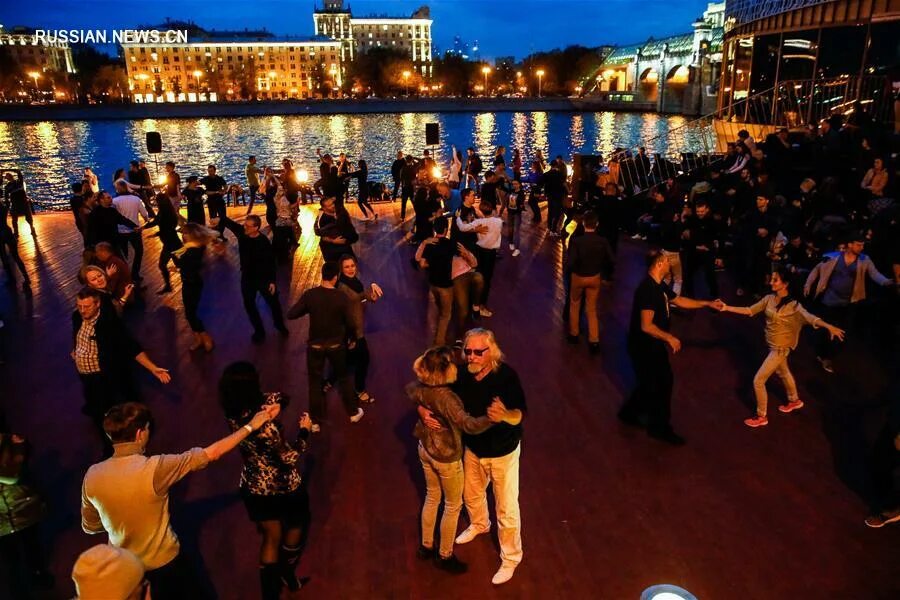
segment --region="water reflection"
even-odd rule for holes
[[[91,165],[105,187],[116,168],[125,167],[132,158],[148,158],[153,172],[154,159],[175,161],[183,178],[193,174],[204,174],[207,163],[215,162],[226,181],[243,183],[246,156],[256,154],[260,165],[278,165],[283,157],[292,157],[296,166],[314,173],[317,169],[315,151],[318,146],[326,152],[347,152],[353,162],[363,157],[368,163],[371,180],[389,182],[390,166],[398,149],[419,155],[425,147],[425,123],[434,122],[440,125],[441,143],[435,154],[444,167],[449,160],[449,145],[454,145],[463,152],[472,145],[488,162],[498,144],[519,149],[526,165],[539,149],[547,155],[600,152],[607,156],[616,146],[633,148],[685,122],[683,117],[618,113],[575,113],[519,112],[515,113],[423,113],[319,116],[309,115],[198,119],[147,119],[127,121],[0,123],[0,166],[17,165],[25,171],[28,187],[39,206],[66,206],[71,182],[80,180],[82,167]],[[163,143],[163,152],[153,158],[146,154],[145,133],[159,130]]]

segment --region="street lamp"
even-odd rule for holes
[[[38,83],[37,82],[41,75],[40,72],[36,71],[32,71],[28,73],[29,77],[33,78],[35,87],[35,90],[36,94],[39,93]]]
[[[194,70],[193,73],[196,79],[197,91],[197,98],[199,102],[200,88],[200,79],[202,75],[202,71],[198,70]]]
[[[405,69],[402,73],[402,77],[403,77],[406,90],[406,97],[410,96],[409,95],[409,79],[411,75],[410,71],[406,70]]]
[[[545,73],[544,69],[540,69],[536,71],[536,73],[539,81],[538,90],[538,96],[540,99],[541,95],[542,83],[542,79]]]
[[[487,81],[488,75],[491,71],[491,68],[489,66],[485,66],[480,70],[483,74],[484,78],[484,92],[486,97],[488,94],[488,88]]]

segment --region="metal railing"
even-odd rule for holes
[[[889,81],[882,77],[844,77],[833,79],[783,81],[776,86],[734,102],[714,112],[692,120],[659,136],[644,141],[643,146],[650,152],[648,157],[610,157],[617,164],[619,181],[626,189],[634,193],[644,192],[660,181],[696,171],[720,160],[727,148],[727,143],[737,140],[738,131],[745,130],[757,141],[764,141],[767,135],[782,127],[796,129],[835,115],[841,115],[847,118],[857,111],[865,111],[868,118],[876,122],[887,122],[892,119],[893,101]]]

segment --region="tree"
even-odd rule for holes
[[[469,94],[470,85],[477,80],[476,73],[478,64],[465,60],[461,56],[447,53],[442,57],[436,58],[433,64],[434,77],[443,87],[443,93],[450,95],[464,96]]]
[[[370,90],[380,97],[386,95],[393,90],[402,90],[404,86],[402,74],[404,70],[410,71],[410,89],[414,89],[412,80],[413,66],[405,53],[394,48],[382,47],[375,47],[364,53],[360,53],[350,65],[347,74],[347,79],[351,82],[353,87],[357,87],[363,90]],[[415,89],[419,89],[417,83]]]

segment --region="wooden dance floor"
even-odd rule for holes
[[[791,360],[806,409],[786,416],[773,409],[784,399],[778,378],[771,379],[771,425],[754,431],[742,425],[752,406],[751,378],[765,354],[762,321],[704,311],[676,314],[673,327],[685,347],[673,360],[676,380],[672,422],[689,443],[684,448],[670,448],[618,423],[615,412],[634,382],[624,345],[632,293],[642,274],[643,244],[622,239],[616,282],[601,293],[602,355],[590,356],[585,341],[576,348],[565,343],[562,328],[561,247],[525,217],[522,256],[499,261],[490,306],[496,315],[482,323],[495,331],[509,362],[521,375],[529,404],[521,464],[524,559],[511,582],[495,590],[489,580],[499,564],[496,533],[456,549],[471,569],[455,578],[415,559],[424,483],[411,434],[415,416],[402,388],[412,378],[411,363],[431,340],[435,315],[424,276],[411,267],[412,248],[402,243],[394,206],[378,205],[382,220],[359,225],[362,278],[382,285],[384,300],[367,308],[367,335],[373,356],[369,390],[378,399],[359,424],[349,424],[334,393],[329,398],[330,426],[315,438],[304,466],[312,500],[313,524],[299,573],[312,579],[300,598],[589,598],[636,600],[643,589],[658,582],[682,585],[702,600],[832,598],[866,600],[900,598],[900,526],[871,530],[864,526],[865,453],[884,417],[893,354],[866,347],[892,334],[877,312],[853,332],[830,377],[815,366],[809,331]],[[83,397],[71,358],[71,320],[82,244],[68,213],[37,216],[37,241],[24,234],[19,247],[33,279],[34,298],[0,288],[0,311],[7,323],[7,365],[0,367],[1,393],[11,427],[33,442],[32,474],[52,509],[42,528],[58,587],[48,598],[71,598],[70,569],[79,552],[106,539],[82,533],[79,518],[80,483],[86,468],[102,454],[90,421],[79,412]],[[174,452],[208,444],[228,432],[216,396],[217,378],[229,362],[248,358],[260,368],[265,389],[286,391],[293,399],[285,414],[292,435],[296,416],[306,408],[305,320],[290,323],[290,339],[274,335],[265,305],[260,308],[270,335],[261,347],[250,344],[251,329],[241,304],[235,242],[220,256],[207,255],[200,315],[218,345],[212,354],[189,353],[190,337],[178,293],[159,297],[158,241],[146,234],[144,300],[125,314],[131,329],[157,363],[170,369],[174,380],[166,387],[141,372],[142,391],[157,420],[150,452]],[[174,488],[170,508],[183,546],[221,599],[258,598],[257,557],[259,538],[237,495],[240,457],[236,452]],[[279,269],[282,304],[287,308],[306,287],[317,284],[321,260],[312,230],[314,208],[302,209],[304,235],[292,263]],[[726,276],[722,274],[726,301],[737,303]]]

